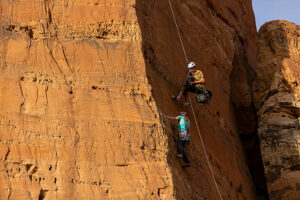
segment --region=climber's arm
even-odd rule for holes
[[[202,78],[199,80],[191,82],[191,84],[205,84],[205,80],[206,79]]]
[[[173,120],[177,120],[179,118],[177,117],[176,117],[164,115],[166,118]]]

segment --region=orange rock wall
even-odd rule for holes
[[[300,106],[300,91],[299,87],[300,73],[300,27],[290,22],[281,20],[269,22],[262,26],[259,32],[257,80],[255,84],[254,91],[255,101],[258,114],[258,131],[261,142],[261,148],[268,188],[270,200],[298,200],[300,196],[300,147],[300,132],[299,128]]]
[[[177,115],[183,108],[171,102],[170,96],[176,94],[185,74],[185,63],[167,1],[73,0],[61,1],[55,0],[37,1],[21,0],[17,1],[1,0],[0,5],[1,9],[0,68],[0,199],[176,199],[202,199],[205,195],[211,199],[219,199],[207,166],[194,123],[191,130],[192,142],[187,151],[193,166],[187,169],[181,169],[181,161],[175,158],[176,124],[164,119],[161,114]],[[253,182],[246,163],[239,135],[248,130],[245,120],[235,116],[244,116],[240,113],[250,113],[249,117],[254,124],[251,109],[251,71],[256,69],[256,33],[253,14],[250,1],[212,1],[172,1],[189,58],[197,63],[205,74],[208,89],[212,90],[214,95],[211,104],[205,106],[195,105],[197,118],[223,199],[257,199]],[[191,118],[191,110],[187,108]]]
[[[141,45],[141,37],[133,1],[69,1],[32,1],[1,1],[1,80],[0,112],[1,126],[0,199],[114,199],[149,199],[153,198],[170,199],[173,195],[173,181],[166,157],[167,148],[166,142],[167,138],[162,129],[155,103],[151,98],[151,88],[147,81]]]
[[[196,111],[197,119],[221,192],[224,199],[258,199],[252,184],[252,178],[248,169],[240,139],[239,134],[251,135],[256,129],[256,121],[251,92],[251,81],[253,81],[256,61],[256,32],[251,2],[231,1],[188,1],[182,2],[172,1],[173,8],[186,50],[188,59],[196,62],[205,75],[206,83],[206,88],[213,91],[213,99],[209,105],[199,105],[194,100],[194,96],[191,96]],[[192,112],[190,108],[184,108],[172,102],[169,97],[178,93],[180,86],[183,82],[186,71],[186,64],[170,9],[167,1],[160,2],[142,1],[137,1],[137,12],[142,34],[144,57],[145,55],[147,76],[153,89],[154,98],[160,110],[169,115],[177,115],[181,110],[186,110],[192,119]],[[211,199],[219,199],[206,162],[195,124],[191,126],[192,143],[188,150],[188,156],[191,157],[193,167],[183,172],[175,157],[176,147],[174,143],[176,138],[176,122],[170,127],[165,129],[171,134],[170,151],[169,160],[175,182],[175,190],[180,199],[185,199],[184,196],[189,195],[186,199],[198,199],[194,192],[207,193]],[[199,190],[204,184],[203,191]]]

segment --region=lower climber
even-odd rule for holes
[[[188,72],[185,84],[181,86],[180,92],[179,92],[178,96],[172,96],[172,100],[179,101],[184,95],[185,101],[182,105],[190,105],[187,101],[187,92],[197,93],[196,100],[200,103],[208,103],[212,95],[212,94],[209,90],[205,90],[205,80],[202,71],[198,70],[195,69],[195,65],[196,66],[194,62],[189,62],[188,65]]]
[[[188,130],[190,127],[190,121],[188,117],[185,115],[188,113],[184,112],[181,112],[179,116],[174,117],[165,115],[166,118],[174,120],[178,120],[178,133],[177,148],[178,152],[177,157],[182,158],[184,158],[183,159],[185,163],[183,166],[184,167],[188,167],[190,166],[190,162],[188,159],[184,150],[184,147],[187,146],[190,140],[190,136],[188,132]]]

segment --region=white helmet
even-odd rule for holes
[[[193,62],[189,62],[188,65],[188,69],[192,69],[191,68],[195,67],[195,63]]]

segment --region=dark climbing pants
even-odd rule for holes
[[[191,85],[187,84],[182,86],[181,86],[180,90],[182,91],[184,96],[186,96],[187,92],[189,92],[197,94],[203,91],[204,91],[204,87],[203,85],[198,87],[194,86],[196,85]],[[198,85],[200,85],[199,83]]]
[[[181,89],[180,89],[184,94],[184,96],[187,92],[196,93],[197,93],[197,88],[193,85],[186,84],[186,85],[181,86]]]
[[[184,150],[184,147],[187,146],[187,145],[189,141],[187,140],[182,140],[178,139],[177,144],[178,155],[179,154],[181,154],[183,157],[184,162],[186,163],[190,163],[190,161],[188,159]]]

